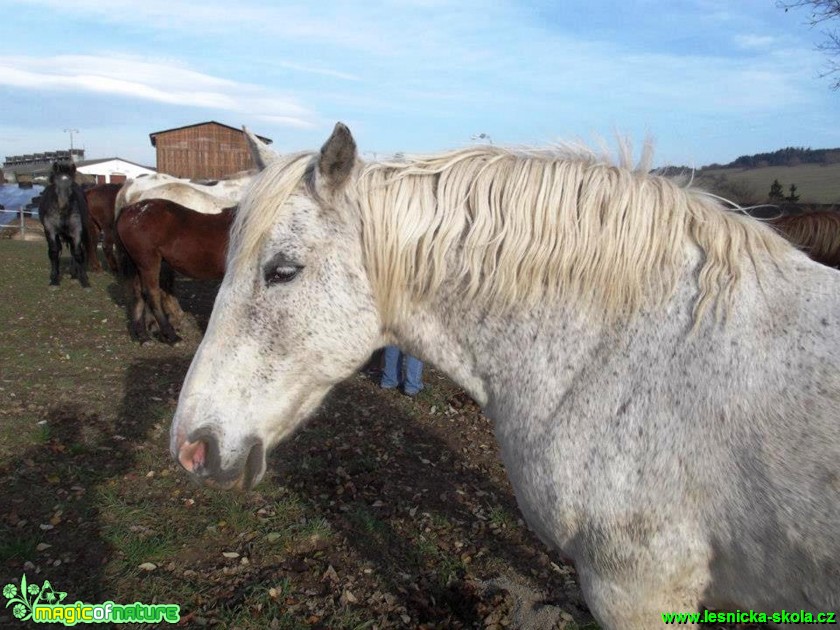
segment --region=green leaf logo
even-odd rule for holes
[[[19,596],[17,586],[11,583],[6,584],[3,589],[3,596],[7,598],[6,609],[13,605],[12,612],[18,620],[25,621],[32,617],[33,608],[43,599],[51,604],[60,603],[66,596],[66,592],[55,592],[47,579],[40,588],[37,584],[28,584],[25,573],[21,579]]]

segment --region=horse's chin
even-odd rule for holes
[[[221,482],[209,477],[201,477],[194,475],[191,477],[199,484],[209,488],[225,491],[248,491],[253,489],[262,479],[266,470],[264,468],[255,474],[250,474],[246,471],[238,478],[234,480],[228,480]]]

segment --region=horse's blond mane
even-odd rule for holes
[[[728,306],[745,264],[754,264],[758,251],[768,252],[774,259],[790,245],[756,221],[727,212],[717,201],[641,169],[628,168],[626,151],[621,166],[612,165],[588,152],[562,148],[548,151],[514,150],[482,146],[407,161],[366,164],[350,193],[360,207],[365,263],[385,322],[394,321],[414,302],[436,293],[444,282],[463,291],[465,298],[503,309],[532,306],[540,301],[562,299],[567,304],[601,312],[609,320],[667,300],[684,270],[686,247],[693,243],[704,252],[695,315],[698,321],[710,303]],[[284,200],[299,186],[313,154],[298,154],[269,167],[276,177],[261,177],[243,204],[262,206],[239,214],[231,241],[234,257],[256,256],[261,237],[269,231]]]
[[[716,201],[662,177],[650,175],[645,167],[630,170],[628,150],[622,151],[622,166],[614,166],[590,152],[567,148],[550,151],[514,151],[493,147],[469,148],[407,163],[374,164],[367,167],[356,185],[363,214],[367,265],[386,321],[397,315],[412,299],[435,292],[444,280],[458,282],[469,300],[483,300],[503,308],[519,304],[527,308],[542,300],[562,299],[568,304],[595,309],[611,319],[663,301],[670,296],[683,269],[686,244],[695,243],[704,253],[696,312],[697,321],[716,298],[722,308],[728,305],[743,269],[761,249],[775,257],[788,246],[754,220],[727,212]]]
[[[834,266],[840,265],[840,213],[832,211],[823,211],[797,215],[792,215],[780,217],[769,222],[772,226],[783,234],[788,240],[808,254],[812,258],[823,264]]]

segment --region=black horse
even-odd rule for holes
[[[62,239],[70,247],[72,256],[71,267],[71,277],[77,278],[83,287],[90,287],[86,269],[86,255],[88,215],[88,208],[83,190],[75,181],[76,166],[72,163],[55,162],[50,173],[49,184],[44,191],[39,206],[39,217],[45,231],[51,265],[50,285],[55,286],[59,285],[60,274],[59,267]]]

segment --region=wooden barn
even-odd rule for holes
[[[181,178],[198,179],[220,179],[238,172],[254,168],[243,131],[214,121],[210,121],[156,132],[150,134],[150,142],[156,149],[157,171]],[[263,142],[272,143],[271,139],[258,136]]]

